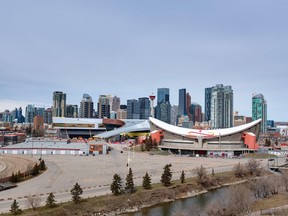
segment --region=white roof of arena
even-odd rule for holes
[[[193,129],[185,128],[168,124],[152,117],[148,119],[156,126],[164,130],[178,135],[185,136],[199,137],[204,136],[225,136],[234,134],[245,130],[254,126],[260,123],[261,119],[256,120],[252,122],[242,125],[234,127],[228,128],[219,129],[207,130]]]
[[[135,132],[146,131],[150,131],[150,126],[148,120],[142,120],[140,121],[136,121],[132,122],[131,120],[130,125],[129,123],[127,127],[126,125],[117,129],[116,129],[102,133],[96,135],[93,137],[107,138],[118,135],[122,133]],[[134,125],[132,124],[135,123]]]

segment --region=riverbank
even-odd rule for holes
[[[183,199],[205,193],[212,189],[227,186],[229,185],[242,183],[248,180],[252,176],[248,176],[240,178],[236,178],[233,172],[217,173],[214,176],[210,175],[209,176],[214,178],[217,184],[205,187],[198,183],[196,177],[187,179],[181,185],[180,180],[173,181],[171,186],[166,187],[161,184],[153,184],[152,189],[146,190],[141,187],[136,187],[137,191],[132,194],[124,194],[116,196],[112,195],[108,195],[83,199],[82,203],[77,205],[72,202],[60,203],[54,208],[40,207],[35,210],[24,210],[22,215],[33,216],[39,215],[43,216],[56,215],[54,216],[73,215],[104,215],[108,216],[113,215],[125,215],[126,213],[139,211],[141,208],[153,206],[165,202],[170,202],[179,199]],[[268,175],[269,173],[264,172],[263,175]]]

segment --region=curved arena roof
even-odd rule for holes
[[[159,128],[172,133],[183,136],[198,137],[205,136],[209,137],[210,136],[214,137],[230,135],[243,131],[244,131],[260,123],[261,119],[256,120],[250,123],[234,127],[221,129],[206,130],[192,129],[180,127],[165,123],[165,122],[159,120],[152,117],[149,118],[149,119],[151,123],[158,127]]]

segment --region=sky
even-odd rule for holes
[[[204,94],[205,88],[221,84],[232,87],[234,95],[234,111],[238,111],[240,115],[252,116],[252,95],[262,93],[267,101],[267,116],[269,120],[280,121],[288,121],[288,106],[286,88],[288,75],[287,71],[288,65],[288,0],[207,0],[203,1],[189,0],[176,1],[172,0],[104,0],[42,0],[0,0],[0,113],[6,109],[25,108],[29,103],[38,106],[52,106],[53,91],[61,91],[67,94],[67,104],[79,104],[84,93],[90,94],[96,104],[100,94],[110,94],[120,97],[122,104],[126,104],[128,99],[136,99],[158,93],[157,88],[170,88],[170,103],[177,106],[179,89],[186,88],[194,102],[199,103],[204,111]]]

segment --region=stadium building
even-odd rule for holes
[[[166,150],[179,154],[186,154],[200,156],[218,156],[225,157],[236,156],[248,152],[253,152],[258,149],[259,146],[256,142],[259,136],[260,131],[261,119],[256,120],[247,124],[229,128],[209,130],[189,129],[172,125],[151,117],[150,118],[151,135],[153,140],[159,144],[159,149]]]

